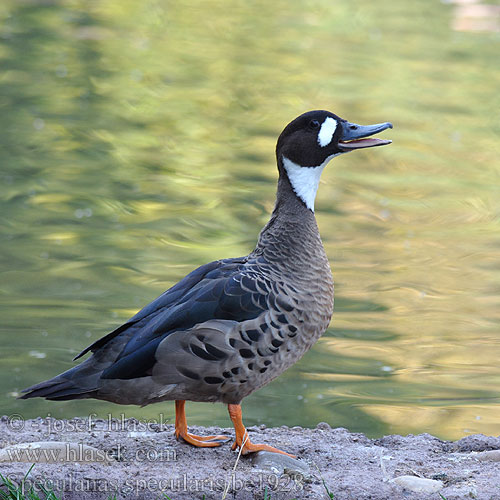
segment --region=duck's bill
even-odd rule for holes
[[[392,123],[388,122],[365,126],[352,123],[345,121],[347,122],[342,122],[342,135],[338,145],[338,147],[346,152],[359,149],[385,145],[390,144],[392,140],[383,140],[370,137],[371,136],[389,128],[393,128]]]

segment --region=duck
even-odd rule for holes
[[[270,382],[299,360],[329,327],[334,307],[334,281],[315,217],[314,204],[322,172],[333,158],[358,150],[390,144],[391,140],[383,140],[372,136],[394,126],[389,122],[365,126],[352,123],[326,110],[314,110],[302,114],[289,123],[280,134],[276,146],[278,179],[275,205],[269,220],[260,233],[255,249],[245,257],[226,258],[205,264],[194,270],[120,326],[81,351],[74,360],[91,353],[83,362],[54,377],[23,390],[22,399],[38,397],[56,401],[93,398],[120,404],[143,406],[164,401],[175,401],[175,435],[178,440],[202,448],[219,446],[232,439],[226,435],[201,436],[188,432],[185,401],[226,403],[235,432],[232,448],[244,455],[261,451],[293,455],[268,445],[252,443],[243,423],[241,403],[244,398]]]

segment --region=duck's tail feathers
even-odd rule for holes
[[[32,386],[22,391],[24,394],[18,399],[28,399],[36,397],[42,397],[49,400],[60,401],[78,399],[84,399],[94,397],[96,392],[96,388],[94,384],[85,384],[85,378],[77,381],[63,377],[62,374],[51,379]]]

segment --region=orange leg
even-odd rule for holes
[[[247,432],[243,424],[241,406],[236,404],[229,404],[228,407],[229,414],[235,429],[235,440],[232,446],[233,451],[238,447],[242,448],[242,455],[245,455],[249,453],[261,451],[266,451],[283,454],[295,458],[295,456],[270,446],[263,444],[254,444],[250,442]]]
[[[175,407],[176,416],[175,423],[175,434],[177,439],[181,438],[186,442],[197,447],[216,447],[229,440],[229,437],[224,435],[210,436],[203,437],[188,433],[187,426],[187,422],[185,414],[185,400],[175,400]]]

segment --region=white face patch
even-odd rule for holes
[[[283,156],[283,164],[293,189],[296,194],[313,213],[314,211],[314,203],[321,175],[328,162],[334,157],[341,153],[329,155],[321,165],[310,167],[303,167]]]
[[[318,134],[318,142],[321,147],[324,147],[330,144],[337,126],[337,121],[331,117],[327,117],[321,126],[320,130]]]

